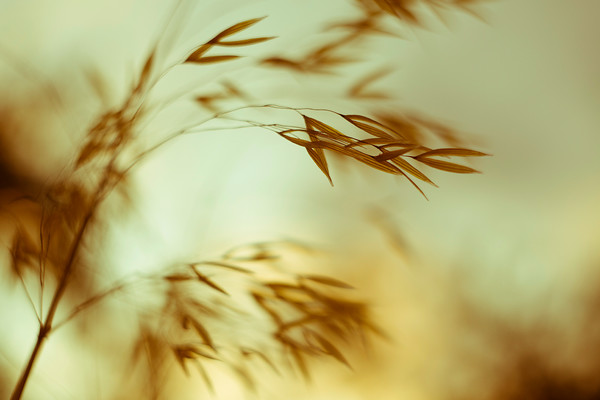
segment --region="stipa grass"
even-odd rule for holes
[[[209,387],[213,385],[205,363],[223,362],[251,388],[255,384],[246,362],[258,358],[277,371],[282,364],[298,369],[305,378],[310,377],[308,357],[327,356],[345,365],[351,366],[338,343],[369,338],[368,332],[384,335],[371,318],[366,304],[349,294],[351,286],[332,277],[279,272],[277,279],[262,277],[255,272],[281,257],[270,243],[249,246],[245,254],[225,253],[222,259],[177,263],[161,272],[133,279],[90,295],[95,285],[80,273],[84,269],[101,268],[90,245],[104,224],[109,224],[104,208],[115,193],[126,195],[130,176],[138,165],[166,144],[182,136],[211,130],[209,123],[219,121],[225,124],[222,129],[263,128],[304,149],[314,163],[333,185],[328,158],[334,154],[386,173],[404,177],[424,196],[414,179],[433,184],[422,167],[457,173],[474,173],[476,169],[447,159],[482,156],[482,152],[455,145],[455,135],[448,129],[419,118],[398,114],[386,119],[366,114],[346,113],[331,109],[293,107],[281,104],[252,103],[235,82],[226,82],[224,94],[214,95],[195,94],[195,102],[209,114],[206,118],[182,124],[151,145],[143,147],[144,129],[170,100],[158,105],[150,103],[151,94],[167,74],[184,64],[198,68],[199,74],[206,65],[239,62],[239,47],[259,46],[276,36],[252,36],[252,28],[265,18],[260,16],[232,24],[169,64],[163,54],[170,45],[159,38],[146,57],[129,92],[118,107],[103,110],[89,128],[81,145],[59,178],[46,183],[35,195],[24,195],[21,200],[34,204],[37,208],[36,231],[18,225],[11,243],[11,271],[26,291],[39,323],[37,338],[10,398],[21,399],[44,345],[56,330],[108,297],[127,290],[139,281],[151,281],[158,285],[164,304],[156,313],[159,322],[145,321],[140,327],[140,339],[135,347],[133,361],[148,354],[139,349],[161,354],[149,358],[149,381],[165,364],[168,353],[188,375],[193,364]],[[277,55],[256,61],[264,67],[280,67],[300,74],[325,73],[357,60],[341,54],[366,36],[380,31],[378,24],[389,14],[408,17],[409,23],[419,22],[410,11],[413,3],[363,2],[361,21],[345,24],[348,33],[339,39],[322,45],[296,61]],[[240,341],[226,342],[215,330],[236,314],[236,303],[251,302],[272,328],[268,335],[277,352]],[[377,74],[352,85],[350,97],[365,97],[365,89]],[[286,115],[286,123],[261,120],[260,110]],[[447,145],[435,149],[428,144],[425,133],[431,133]],[[245,283],[234,293],[226,284],[231,274]],[[63,319],[57,319],[59,308],[66,305],[65,297],[73,306]],[[220,101],[232,98],[244,104],[225,109]],[[34,282],[37,288],[38,299],[27,290]],[[102,86],[90,78],[90,85],[102,92]],[[249,111],[257,117],[245,117]],[[327,121],[317,115],[327,114]]]

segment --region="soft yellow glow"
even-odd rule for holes
[[[105,210],[112,222],[98,228],[100,242],[86,243],[108,267],[82,273],[82,293],[73,293],[73,305],[125,277],[161,270],[177,261],[215,259],[231,248],[245,243],[293,241],[297,246],[280,247],[294,273],[326,274],[355,285],[357,297],[368,302],[391,341],[376,341],[370,353],[348,351],[354,372],[328,358],[314,362],[312,386],[305,384],[298,371],[278,376],[263,365],[249,369],[258,381],[257,399],[489,399],[544,398],[544,390],[566,391],[576,397],[598,389],[599,364],[587,352],[598,344],[594,314],[598,299],[598,266],[600,142],[600,88],[597,77],[600,2],[589,1],[573,3],[556,0],[499,0],[477,6],[483,20],[457,11],[444,12],[442,20],[425,10],[427,26],[398,29],[404,40],[381,37],[354,49],[375,58],[344,70],[354,77],[365,75],[381,61],[394,71],[372,85],[397,95],[405,107],[466,133],[467,145],[494,155],[470,162],[482,175],[453,175],[427,169],[427,174],[441,187],[423,186],[428,202],[403,179],[370,170],[357,162],[330,159],[333,189],[303,149],[259,128],[209,131],[177,138],[143,162],[131,177],[129,199],[120,197]],[[20,193],[34,195],[47,178],[58,175],[88,128],[90,119],[102,108],[80,71],[98,70],[106,81],[108,105],[118,106],[171,8],[161,1],[28,1],[5,1],[0,6],[0,87],[4,87],[0,112],[15,106],[13,125],[23,128],[21,134],[1,131],[0,167],[15,165]],[[46,345],[24,398],[136,398],[144,378],[140,366],[129,368],[129,351],[137,337],[139,310],[160,309],[164,299],[152,297],[167,285],[144,282],[62,328]],[[237,21],[269,15],[245,37],[280,36],[261,47],[259,57],[300,53],[322,38],[312,33],[353,13],[353,7],[344,1],[279,1],[216,1],[182,8],[187,21],[181,32],[173,31],[173,54],[182,54]],[[218,78],[236,79],[257,104],[327,107],[349,115],[375,109],[396,112],[398,104],[373,99],[363,104],[343,97],[346,75],[317,75],[305,82],[283,71],[255,69],[250,48],[224,48],[223,53],[249,56],[234,63],[208,66],[199,78],[193,66],[182,65],[157,88],[156,101],[199,81],[202,94],[216,91]],[[36,337],[37,323],[22,286],[9,272],[10,253],[2,253],[2,293],[0,335],[0,396],[8,396]],[[207,323],[233,344],[241,338],[255,345],[271,346],[269,318],[254,319],[260,310],[248,297],[232,295],[243,318],[228,310],[210,288],[205,288],[225,318]],[[193,366],[187,379],[170,353],[165,357],[174,372],[154,377],[167,398],[189,399],[208,396],[206,386]],[[175,122],[206,118],[211,112],[183,101],[172,105],[148,124],[147,138],[139,148],[166,137]],[[14,193],[0,184],[2,242],[8,249],[17,217],[35,233],[40,210],[10,200]],[[248,391],[240,377],[218,366],[209,368],[218,399],[238,399]],[[64,105],[38,98],[40,82],[53,82],[64,99]],[[30,269],[25,277],[34,299],[39,299],[38,274]],[[244,279],[216,276],[231,288],[246,288]],[[289,280],[281,264],[264,275]],[[66,306],[58,311],[58,321],[70,315]],[[46,312],[52,295],[46,290],[43,301]],[[174,328],[156,323],[168,337]],[[253,109],[251,116],[273,116]]]

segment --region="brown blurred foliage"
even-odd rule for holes
[[[117,398],[136,392],[151,399],[172,397],[167,381],[178,374],[190,375],[193,366],[208,388],[213,387],[212,365],[224,366],[239,380],[255,391],[254,363],[265,364],[277,373],[282,369],[296,371],[309,380],[311,364],[308,357],[326,357],[351,367],[346,354],[357,343],[368,344],[373,336],[385,336],[372,317],[367,303],[354,293],[345,281],[319,274],[288,271],[284,255],[303,252],[291,241],[283,241],[288,250],[280,250],[281,243],[258,243],[226,252],[220,258],[195,261],[168,260],[158,271],[135,275],[116,281],[106,278],[115,272],[109,261],[111,230],[135,210],[135,169],[169,143],[197,132],[262,128],[306,150],[313,163],[333,183],[328,162],[332,154],[405,179],[424,195],[413,179],[434,184],[424,171],[428,168],[455,173],[475,173],[476,169],[451,160],[487,155],[465,147],[454,130],[409,113],[385,114],[365,105],[363,114],[339,112],[329,108],[309,108],[259,102],[244,89],[242,84],[226,76],[219,82],[222,92],[207,92],[190,86],[185,93],[200,110],[189,120],[176,120],[159,138],[144,135],[160,113],[182,97],[176,93],[157,101],[154,96],[167,75],[182,66],[200,70],[241,61],[240,48],[259,48],[276,38],[251,34],[264,18],[250,18],[208,33],[195,47],[172,61],[173,36],[181,35],[186,9],[175,5],[164,29],[146,52],[123,97],[113,103],[99,99],[103,107],[86,124],[82,135],[75,122],[62,125],[74,149],[57,169],[37,158],[46,151],[35,139],[44,133],[44,119],[30,116],[31,107],[9,105],[0,109],[0,206],[7,217],[2,222],[10,258],[6,274],[11,277],[9,292],[18,288],[37,319],[37,335],[30,333],[35,342],[13,389],[11,400],[22,398],[31,379],[41,387],[33,372],[45,347],[54,343],[48,340],[68,322],[77,321],[77,343],[89,351],[93,336],[106,347],[112,342],[111,332],[127,326],[130,332],[113,343],[119,354],[131,354],[131,359],[102,359],[111,368],[120,363],[136,371],[127,388],[106,389]],[[340,68],[360,60],[351,55],[354,46],[372,34],[388,34],[381,22],[392,17],[396,23],[420,24],[412,7],[420,2],[361,1],[359,7],[360,18],[336,25],[344,32],[334,40],[325,40],[306,54],[290,58],[286,55],[257,56],[252,67],[270,74],[269,68],[279,67],[300,79],[311,79],[313,74],[337,73]],[[372,95],[367,86],[384,75],[377,72],[352,81],[347,96],[358,105],[376,99],[393,99],[390,93]],[[67,102],[58,98],[53,85],[38,86],[48,114],[57,113]],[[12,137],[26,131],[33,141],[26,152],[16,152]],[[101,81],[88,74],[86,83],[98,93],[104,92]],[[141,289],[148,291],[127,307],[115,300],[135,296]],[[445,2],[425,1],[431,7],[468,5],[461,1]],[[33,68],[22,75],[29,77],[37,73]]]

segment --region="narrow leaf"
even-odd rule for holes
[[[194,319],[189,319],[197,333],[199,334],[202,339],[204,343],[212,349],[216,351],[212,338],[209,333],[203,325],[196,320]],[[211,356],[205,355],[206,356],[204,357],[216,359],[215,358]]]
[[[276,38],[278,38],[274,36],[272,37],[260,37],[234,41],[220,41],[216,43],[215,44],[215,45],[222,46],[244,46],[251,45],[271,40]]]
[[[307,152],[315,163],[327,178],[333,187],[333,183],[329,171],[327,161],[325,157],[324,152],[322,148],[307,148]],[[335,135],[342,135],[334,129],[314,119],[307,116],[303,115],[306,127],[310,136],[311,142],[316,142],[319,140],[317,138],[310,134],[311,131],[320,130],[319,128],[324,128],[326,133],[328,128]]]
[[[189,370],[188,370],[186,365],[185,364],[185,358],[180,348],[178,347],[176,347],[172,348],[176,359],[180,365],[185,374],[189,377]]]
[[[292,129],[294,130],[288,130],[280,132],[279,131],[279,135],[283,137],[289,141],[300,146],[306,147],[310,147],[311,143],[312,142],[302,139],[301,139],[291,135],[294,132],[301,132],[305,133],[305,131],[297,129]]]
[[[469,167],[458,164],[432,159],[425,157],[421,158],[415,158],[420,162],[434,168],[445,171],[449,172],[458,173],[478,173],[479,171]]]
[[[391,161],[404,171],[421,180],[436,186],[428,177],[407,161],[401,158],[396,158]]]
[[[439,149],[436,149],[425,152],[416,157],[418,159],[422,157],[441,156],[455,156],[459,157],[480,156],[487,156],[488,154],[473,150],[462,148],[443,148]]]
[[[359,97],[384,98],[388,96],[383,93],[371,92],[369,93],[364,90],[375,81],[389,74],[392,70],[386,69],[377,71],[366,76],[350,88],[347,94],[352,97]]]
[[[336,279],[324,276],[316,275],[302,275],[301,277],[308,280],[326,285],[346,289],[354,289],[354,287],[346,283]]]
[[[396,167],[386,162],[379,162],[375,160],[369,155],[353,149],[346,149],[346,151],[339,151],[343,154],[346,154],[367,165],[373,168],[389,173],[394,174],[398,174],[400,170]]]
[[[272,58],[263,59],[260,63],[276,67],[286,68],[291,69],[297,71],[303,71],[304,69],[301,63],[291,60],[279,57],[270,57]]]
[[[261,18],[256,18],[240,22],[226,29],[213,38],[210,42],[218,42],[224,38],[232,35],[248,28],[267,17],[259,17]]]
[[[374,136],[382,138],[388,138],[392,140],[393,136],[384,130],[391,130],[391,129],[380,123],[370,118],[364,116],[358,115],[342,115],[342,117],[348,121],[362,130]]]
[[[365,146],[369,145],[374,146],[388,145],[405,146],[412,149],[415,145],[410,145],[400,141],[394,140],[387,138],[383,138],[378,137],[374,138],[371,138],[359,140],[347,145],[346,147],[356,147]]]
[[[425,194],[422,190],[407,174],[401,170],[400,172],[423,196],[426,200],[428,200],[427,196]]]
[[[211,337],[209,333],[204,326],[195,319],[188,315],[184,315],[181,322],[184,329],[189,329],[189,324],[191,323],[194,329],[199,335],[202,339],[204,344],[210,348],[216,353],[216,348],[215,348]],[[211,356],[206,357],[216,359],[215,357]]]
[[[209,49],[213,47],[213,44],[207,43],[202,45],[197,49],[191,53],[185,61],[186,62],[198,62],[204,53],[206,53]]]
[[[190,355],[194,355],[201,356],[201,357],[213,360],[219,360],[219,359],[206,352],[201,350],[197,347],[190,347],[189,351]]]
[[[194,278],[190,276],[183,274],[171,274],[166,276],[165,275],[164,279],[171,282],[186,281],[192,280]]]
[[[137,87],[133,91],[137,92],[143,88],[144,84],[148,81],[154,63],[154,59],[156,51],[156,49],[153,49],[146,60],[141,73]]]
[[[332,179],[329,172],[327,161],[325,157],[323,149],[319,148],[318,149],[312,148],[307,148],[307,151],[311,158],[327,178],[333,187]]]
[[[317,131],[329,134],[335,137],[348,137],[339,131],[332,127],[322,122],[307,116],[303,115],[304,121],[307,128],[309,130]]]
[[[233,370],[241,379],[244,384],[245,384],[246,388],[254,392],[256,391],[256,386],[253,378],[249,372],[243,367],[241,366],[232,365],[230,366]]]
[[[190,59],[188,58],[187,62],[191,62],[195,63],[204,64],[222,62],[233,60],[239,58],[240,58],[240,56],[234,55],[224,55],[220,56],[213,56],[203,57],[195,59]]]
[[[273,370],[275,372],[280,375],[280,372],[272,361],[263,353],[259,351],[251,349],[243,348],[240,349],[241,354],[245,357],[249,357],[255,355],[262,359],[266,364],[270,366]]]
[[[381,154],[374,157],[378,161],[386,161],[388,160],[397,158],[413,150],[413,148],[409,147],[404,149],[389,151],[385,151]]]
[[[207,277],[199,272],[195,269],[194,270],[194,271],[199,281],[203,282],[205,284],[213,289],[226,295],[230,295],[226,291],[219,286],[217,285]]]
[[[214,386],[210,377],[205,369],[199,360],[195,360],[195,364],[199,372],[209,391],[214,395],[215,393]]]
[[[314,300],[311,290],[307,288],[303,288],[287,284],[270,283],[272,284],[265,284],[274,291],[276,296],[280,299],[285,301],[289,303],[301,303],[310,302]]]
[[[252,292],[252,296],[256,303],[267,313],[278,326],[282,326],[282,322],[281,317],[267,305],[267,298],[262,295],[258,293]]]
[[[309,372],[304,359],[302,355],[298,349],[297,348],[290,345],[289,348],[292,355],[302,375],[307,382],[311,380]]]
[[[310,333],[318,342],[324,353],[330,355],[336,359],[340,362],[351,368],[350,364],[348,362],[339,350],[329,341],[322,336],[311,330]]]

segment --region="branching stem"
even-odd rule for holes
[[[48,310],[48,314],[40,325],[37,340],[26,364],[9,400],[20,400],[22,396],[30,375],[44,343],[52,331],[52,325],[59,305],[67,288],[75,266],[78,253],[88,227],[99,205],[107,193],[106,189],[109,182],[109,174],[105,173],[103,178],[98,186],[91,205],[88,210],[81,223],[70,249],[68,258]],[[118,153],[115,154],[107,167],[107,172],[111,169],[116,159]]]

